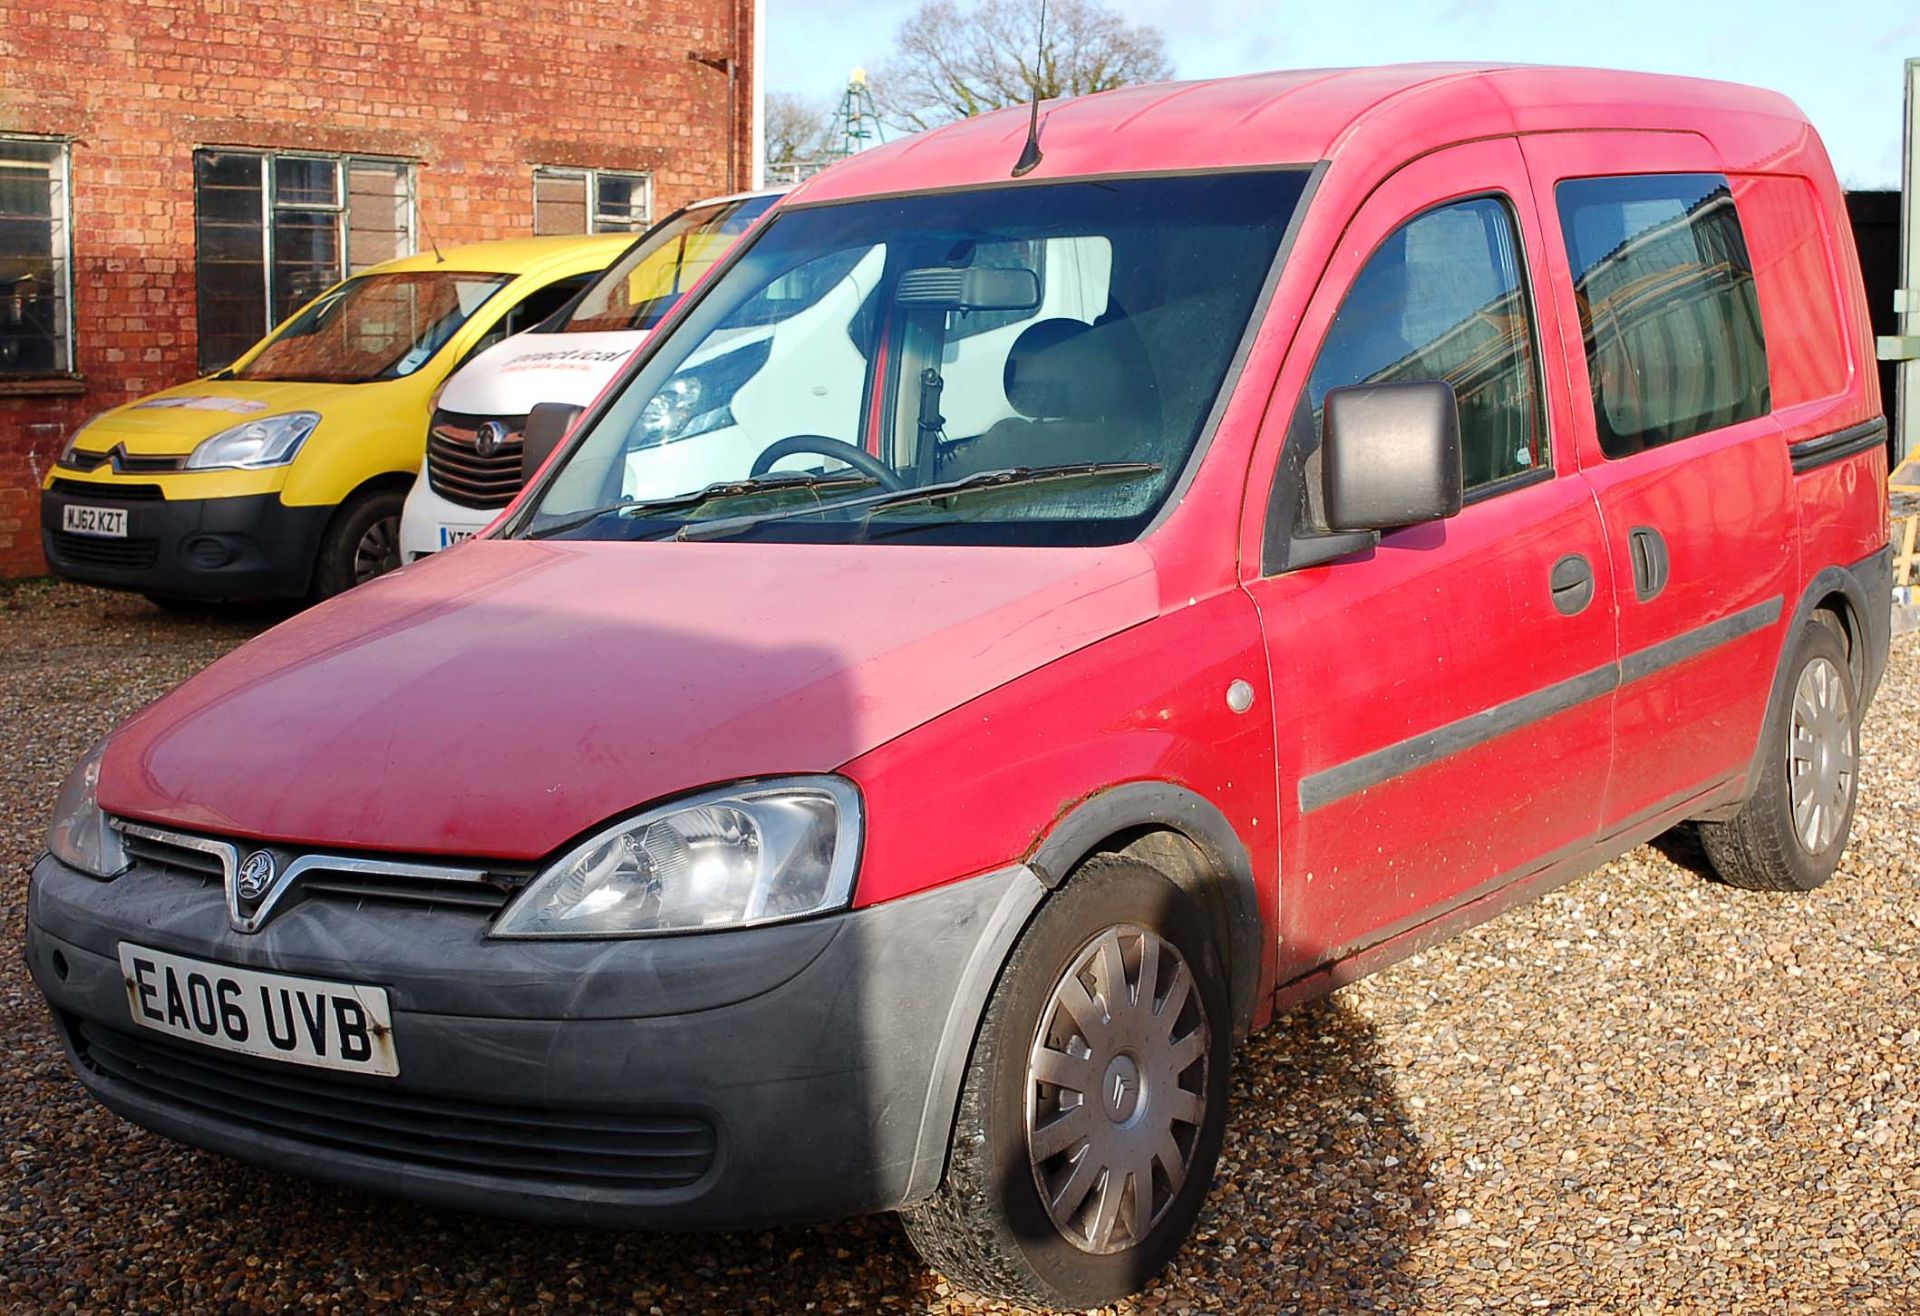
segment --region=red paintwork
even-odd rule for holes
[[[804,547],[493,541],[404,570],[299,616],[231,654],[128,723],[115,737],[100,800],[109,811],[228,834],[338,847],[534,859],[610,817],[670,794],[742,776],[828,770],[1003,682],[1152,615],[1155,605],[1148,554],[1137,545],[1091,553],[912,547],[898,554],[840,546]]]
[[[1303,815],[1299,779],[1594,668],[1775,595],[1788,617],[1820,568],[1856,561],[1885,543],[1884,458],[1871,452],[1794,478],[1787,446],[1878,414],[1866,311],[1838,187],[1815,133],[1784,97],[1719,83],[1587,70],[1434,66],[1288,73],[1124,90],[1045,107],[1039,182],[1089,174],[1327,162],[1215,435],[1183,498],[1141,543],[1116,550],[483,543],[350,594],[255,641],[137,717],[111,744],[100,792],[109,810],[239,835],[337,847],[533,858],[620,812],[727,777],[841,769],[862,786],[870,817],[856,900],[870,905],[1019,860],[1071,804],[1125,780],[1174,781],[1214,803],[1249,847],[1269,929],[1265,985],[1279,991],[1324,963],[1369,964],[1444,909],[1469,918],[1552,876],[1614,822],[1676,795],[1739,788],[1786,630],[1784,621],[1620,690]],[[1471,505],[1450,522],[1390,535],[1374,554],[1262,579],[1260,533],[1285,430],[1318,345],[1350,279],[1381,236],[1432,203],[1496,189],[1513,201],[1533,282],[1555,479]],[[1681,170],[1728,174],[1758,274],[1776,407],[1774,416],[1615,463],[1596,450],[1577,312],[1550,188],[1568,174]],[[1025,111],[1006,111],[869,151],[802,185],[784,207],[889,192],[1005,182],[1025,129]],[[1672,553],[1672,584],[1649,605],[1634,601],[1624,536],[1632,525],[1657,524]],[[1550,608],[1546,571],[1575,550],[1596,566],[1596,602],[1576,619]],[[1228,713],[1223,692],[1236,677],[1256,687],[1251,714]]]

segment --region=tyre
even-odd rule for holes
[[[377,490],[353,498],[337,512],[322,539],[314,574],[313,593],[316,600],[332,597],[400,566],[400,524],[405,495],[399,491]]]
[[[947,1177],[931,1199],[901,1212],[908,1234],[924,1260],[956,1282],[983,1295],[1035,1305],[1078,1308],[1111,1303],[1139,1290],[1164,1267],[1188,1234],[1210,1187],[1226,1121],[1231,1021],[1223,960],[1197,904],[1156,870],[1135,861],[1101,855],[1087,862],[1041,909],[1012,954],[988,1006],[962,1086]]]
[[[1753,795],[1732,820],[1699,824],[1701,840],[1716,874],[1730,885],[1752,890],[1811,891],[1832,876],[1848,841],[1857,792],[1858,766],[1857,700],[1845,646],[1833,627],[1811,619],[1803,625],[1791,651],[1786,700],[1764,730],[1766,749]]]

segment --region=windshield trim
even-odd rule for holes
[[[370,384],[389,383],[417,375],[448,351],[454,341],[501,292],[521,278],[523,274],[488,270],[426,268],[422,270],[381,270],[376,267],[353,274],[324,290],[290,314],[244,356],[212,377],[246,383],[302,383],[338,387],[352,387]],[[476,305],[434,353],[407,375],[379,374],[361,379],[341,379],[283,375],[251,376],[243,373],[303,315],[315,305],[358,281],[421,273],[460,275],[497,280],[492,290]]]
[[[694,315],[737,265],[790,213],[893,199],[1125,180],[1143,181],[1238,174],[1306,173],[1305,181],[1217,391],[1189,453],[1149,522],[1129,542],[1140,542],[1154,533],[1181,503],[1212,444],[1226,406],[1236,392],[1255,339],[1268,314],[1279,277],[1294,246],[1306,212],[1331,161],[1323,160],[1310,164],[1265,164],[1136,171],[974,182],[946,187],[906,189],[812,202],[792,202],[784,197],[757,221],[653,329],[623,367],[572,425],[566,438],[545,463],[542,473],[523,487],[511,510],[485,538],[520,538],[531,525],[537,509],[577,449],[690,316]]]

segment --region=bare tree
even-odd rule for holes
[[[768,92],[765,103],[764,135],[767,167],[771,170],[795,164],[805,164],[818,158],[826,148],[828,131],[833,112],[829,107],[804,97],[784,92]]]
[[[1159,29],[1130,22],[1096,0],[1049,0],[1043,46],[1038,44],[1041,0],[977,0],[967,9],[955,0],[924,0],[922,7],[899,27],[895,54],[874,76],[875,91],[884,120],[915,130],[1028,101],[1036,88],[1042,98],[1074,96],[1171,77],[1172,70]]]

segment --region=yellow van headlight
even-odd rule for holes
[[[295,412],[252,420],[218,433],[201,442],[186,460],[185,470],[226,469],[254,469],[283,465],[292,461],[321,418],[316,412]]]

